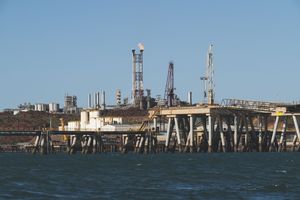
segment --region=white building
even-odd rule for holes
[[[68,122],[68,125],[64,127],[66,131],[100,131],[104,126],[109,125],[118,125],[122,124],[122,117],[110,116],[101,116],[100,114],[100,110],[82,110],[81,113],[80,121],[74,121]]]

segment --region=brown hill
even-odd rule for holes
[[[60,118],[64,119],[65,125],[69,121],[79,120],[81,115],[69,114],[52,114],[44,112],[32,111],[27,112],[21,112],[14,116],[12,112],[4,112],[0,113],[0,131],[37,131],[45,129],[50,129],[50,123],[53,130],[57,129],[60,124]],[[8,136],[10,137],[0,137],[0,144],[14,144],[18,142],[27,142],[32,140],[32,137],[26,136],[22,137],[18,136],[19,137],[14,137]]]

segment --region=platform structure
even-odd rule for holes
[[[270,137],[271,133],[268,128],[268,121],[271,116],[271,111],[268,110],[252,109],[227,104],[229,105],[201,105],[186,107],[168,107],[154,108],[149,111],[149,115],[154,115],[153,120],[153,128],[159,130],[159,132],[166,132],[165,139],[165,151],[194,152],[213,152],[264,151],[268,151],[270,144]],[[166,127],[166,130],[165,130],[161,127]]]
[[[292,151],[300,151],[300,132],[299,127],[300,109],[300,105],[281,105],[276,108],[274,112],[271,113],[271,116],[275,118],[274,124],[273,127],[272,135],[269,148],[269,151],[277,151],[279,152],[286,151],[289,149]],[[278,131],[281,127],[281,132],[280,130]]]
[[[56,152],[54,145],[53,136],[60,136],[63,138],[66,148],[66,152],[69,154],[74,154],[79,151],[84,154],[120,151],[124,153],[129,151],[144,152],[151,152],[155,149],[154,145],[155,137],[152,132],[147,129],[146,123],[143,123],[139,129],[133,129],[118,131],[113,130],[111,131],[62,131],[54,130],[32,131],[0,131],[0,136],[8,137],[29,136],[34,138],[34,143],[30,147],[32,153],[51,154]]]
[[[84,154],[119,151],[124,153],[132,151],[139,153],[156,153],[160,151],[172,152],[176,151],[183,152],[263,152],[300,151],[300,132],[299,127],[300,109],[300,105],[288,105],[270,104],[262,102],[235,100],[228,100],[219,105],[214,105],[200,104],[196,106],[156,107],[148,110],[149,114],[148,119],[143,122],[139,127],[129,126],[128,129],[120,131],[115,130],[99,131],[59,131],[53,130],[31,131],[0,131],[0,136],[27,136],[35,138],[32,147],[32,153],[52,154],[56,152],[54,147],[55,141],[53,140],[54,136],[59,136],[63,137],[66,153],[73,154],[80,151]]]

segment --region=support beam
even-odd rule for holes
[[[181,138],[179,130],[178,122],[178,118],[176,117],[174,117],[175,124],[175,128],[177,140],[177,143],[179,148],[179,152],[183,151],[182,150],[181,143]]]
[[[269,149],[270,153],[272,150],[273,152],[275,148],[275,144],[274,144],[277,131],[279,119],[281,117],[277,116],[276,117],[273,130],[272,136]]]
[[[258,138],[259,136],[258,140],[259,146],[259,152],[262,152],[262,148],[263,150],[262,145],[262,140],[263,142],[262,137],[263,127],[262,120],[262,116],[259,116],[259,133]]]
[[[37,134],[34,145],[32,152],[34,155],[38,150],[39,149],[40,137],[42,136],[38,135]]]
[[[292,151],[294,152],[296,147],[297,141],[297,136],[295,133],[293,140],[293,144]]]
[[[144,145],[145,136],[143,135],[141,135],[140,138],[138,146],[138,153],[142,153]]]
[[[46,154],[47,153],[46,150],[47,150],[46,147],[46,140],[45,142],[46,138],[44,134],[41,135],[40,146],[40,153],[42,154]]]
[[[136,138],[135,149],[135,153],[139,153],[139,149],[141,138],[141,136],[137,135]]]
[[[214,128],[212,122],[212,117],[210,114],[208,117],[208,152],[212,152],[212,144],[213,128]]]
[[[235,115],[234,118],[234,152],[238,152],[238,125],[239,123],[237,115]]]
[[[279,144],[278,152],[286,151],[286,137],[287,121],[287,117],[284,117],[283,125],[282,127],[282,131],[280,139]]]
[[[245,134],[244,147],[243,151],[248,152],[249,150],[249,136],[248,121],[248,117],[244,116],[245,125],[245,129],[246,133]]]
[[[123,138],[123,142],[122,153],[127,153],[128,151],[128,146],[129,136],[128,135],[124,135]]]
[[[165,144],[166,151],[167,151],[169,150],[170,140],[172,134],[173,128],[172,118],[170,116],[168,119],[167,132]]]
[[[264,116],[264,128],[263,143],[263,151],[268,151],[269,149],[269,141],[268,137],[269,139],[268,124],[268,116]]]
[[[238,138],[237,143],[237,150],[240,151],[239,145],[243,131],[243,129],[245,125],[244,116],[241,116],[239,122],[240,125],[239,126]]]
[[[257,135],[258,136],[255,130],[255,128],[253,122],[253,118],[254,117],[250,116],[248,117],[251,129],[250,134],[250,151],[257,151],[255,152],[259,151],[258,139]]]
[[[194,137],[194,118],[191,114],[189,124],[190,131],[189,129],[189,140],[190,140],[189,144],[190,148],[190,152],[193,152],[194,150],[194,144],[195,146]]]
[[[222,150],[225,154],[226,150],[226,145],[224,136],[223,127],[223,121],[221,117],[220,116],[219,122],[219,126],[220,136],[222,148]]]
[[[97,145],[98,147],[97,142],[97,136],[95,136],[97,135],[93,136],[93,144],[92,142],[93,146],[93,153],[96,154],[97,152]]]
[[[300,143],[300,134],[299,127],[297,119],[295,115],[291,116],[293,117],[293,119],[295,127],[298,140],[298,146]],[[297,151],[299,149],[298,147]]]
[[[231,119],[230,117],[226,117],[227,131],[226,135],[225,133],[226,137],[226,141],[225,139],[227,145],[226,146],[226,151],[228,151],[232,152],[234,148],[232,147],[234,147],[233,142],[233,133],[231,127]]]
[[[148,154],[149,152],[149,135],[145,135],[144,148],[144,154]]]
[[[193,152],[194,150],[194,118],[191,114],[189,117],[190,118],[189,123],[189,132],[186,142],[185,149],[185,151],[186,153],[189,147],[190,152]]]

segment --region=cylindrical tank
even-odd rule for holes
[[[39,103],[38,105],[37,103],[37,111],[42,111],[43,107],[43,105]]]
[[[81,114],[81,123],[86,124],[88,124],[89,120],[89,113],[86,111],[82,111]]]
[[[57,103],[50,103],[49,106],[49,112],[58,112],[59,110],[59,104]]]
[[[90,118],[98,118],[100,115],[100,111],[98,110],[92,110],[94,111],[90,111]]]

